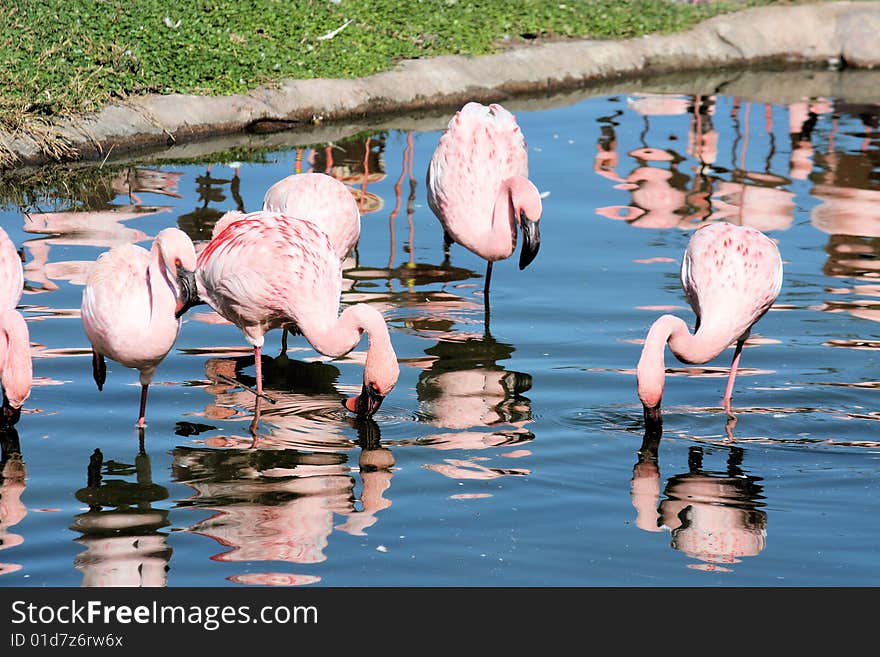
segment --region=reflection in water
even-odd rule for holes
[[[235,210],[245,213],[245,205],[240,193],[240,163],[236,162],[229,165],[233,172],[231,178],[220,178],[212,176],[213,166],[209,164],[206,168],[205,173],[195,178],[196,186],[196,195],[201,204],[190,212],[180,215],[177,220],[178,227],[186,233],[195,242],[211,240],[213,228],[217,220],[232,208],[216,209],[209,204],[220,204],[227,200],[223,190],[223,186],[228,186],[229,192],[235,203]]]
[[[512,357],[514,347],[487,336],[470,337],[457,341],[440,341],[424,352],[431,358],[417,379],[416,390],[419,401],[419,420],[429,425],[451,430],[421,437],[418,444],[440,450],[466,449],[470,450],[519,445],[534,440],[534,435],[525,427],[532,422],[531,401],[522,394],[531,388],[532,377],[525,373],[507,370],[496,362]],[[480,458],[474,457],[466,460],[448,458],[441,464],[427,464],[426,468],[454,479],[488,479],[504,476],[530,474],[529,470],[522,468],[501,468],[487,467],[477,462]],[[526,456],[529,452],[518,452],[515,456]]]
[[[648,433],[645,437],[633,470],[631,485],[631,501],[637,513],[636,524],[642,530],[653,532],[668,530],[672,534],[671,546],[702,563],[688,565],[692,569],[729,572],[730,568],[720,565],[738,563],[741,557],[757,556],[765,547],[767,515],[763,510],[761,478],[747,474],[741,467],[745,451],[738,447],[729,447],[725,471],[711,471],[703,468],[704,453],[701,445],[689,448],[688,471],[669,478],[663,491],[665,498],[660,502],[660,473],[658,463],[658,450],[661,438],[659,433]]]
[[[392,504],[384,495],[390,486],[394,458],[390,451],[380,445],[379,427],[373,420],[354,420],[360,448],[359,467],[362,486],[359,509],[356,504],[354,479],[345,452],[308,452],[291,449],[276,450],[216,449],[178,447],[173,450],[173,479],[194,488],[194,496],[178,502],[177,507],[207,509],[214,512],[212,516],[189,527],[187,531],[208,536],[222,545],[225,549],[211,558],[217,561],[230,562],[280,561],[301,564],[314,564],[326,561],[325,551],[334,528],[352,535],[361,535],[377,521],[376,514]],[[252,573],[231,576],[230,581],[271,585],[312,583],[321,580],[316,576],[276,572]],[[333,526],[336,515],[345,516],[343,524]]]
[[[150,456],[144,451],[143,436],[141,431],[140,447],[133,464],[105,460],[99,448],[94,450],[87,469],[87,486],[76,491],[75,495],[78,500],[88,505],[88,511],[76,515],[71,528],[82,535],[75,541],[86,548],[75,557],[74,566],[83,573],[82,587],[148,586],[152,587],[166,586],[172,549],[166,542],[167,534],[159,531],[170,524],[167,509],[154,508],[154,504],[168,498],[169,494],[166,488],[153,482]],[[121,479],[135,475],[135,482]]]
[[[626,153],[638,165],[623,178],[615,172],[619,162],[614,128],[621,113],[599,119],[601,135],[593,168],[594,172],[616,183],[615,189],[631,191],[631,204],[596,208],[596,213],[607,218],[622,220],[640,228],[696,228],[704,222],[726,221],[740,225],[747,225],[763,231],[788,229],[792,223],[795,209],[793,192],[785,189],[790,180],[773,172],[773,159],[776,153],[771,107],[765,104],[765,132],[759,141],[768,145],[763,165],[760,169],[750,169],[747,164],[748,148],[752,138],[749,117],[753,103],[746,103],[743,109],[735,99],[731,117],[733,136],[729,169],[717,164],[719,135],[714,125],[715,96],[684,96],[653,94],[631,98],[627,108],[643,116],[644,128],[641,134],[641,147]],[[650,117],[684,115],[689,115],[686,152],[682,154],[671,148],[659,149],[647,141],[650,130]],[[688,161],[688,155],[694,163],[690,172],[682,170],[682,164]]]
[[[834,123],[828,151],[815,153],[815,170],[809,175],[814,184],[810,193],[822,201],[811,211],[811,222],[814,227],[829,235],[826,251],[829,256],[823,268],[823,273],[834,278],[855,279],[863,282],[852,287],[833,288],[829,291],[844,298],[826,302],[820,309],[830,312],[845,312],[855,317],[880,322],[880,238],[880,137],[873,132],[880,121],[880,105],[852,105],[837,103],[834,107]],[[833,147],[838,113],[849,113],[862,120],[865,136],[857,152],[839,152]],[[863,340],[835,340],[825,345],[861,347]]]
[[[26,485],[27,469],[21,453],[19,435],[14,427],[8,427],[0,431],[0,550],[6,550],[20,545],[25,541],[22,536],[11,531],[11,528],[21,522],[27,514],[27,508],[21,500]],[[21,570],[22,564],[2,562],[0,566],[0,575],[11,573]]]
[[[96,188],[90,197],[79,202],[76,207],[47,212],[29,211],[24,214],[23,232],[46,236],[25,241],[22,245],[27,254],[24,268],[26,281],[25,294],[52,292],[58,289],[57,280],[65,280],[77,285],[83,285],[92,261],[50,261],[51,246],[83,246],[109,248],[125,243],[134,243],[146,240],[151,237],[140,230],[128,227],[124,222],[168,212],[172,207],[144,205],[139,194],[150,193],[180,198],[177,187],[181,173],[132,167],[121,170],[112,177],[106,187]],[[113,201],[120,196],[127,196],[127,203],[121,205]]]
[[[352,445],[343,433],[350,428],[349,419],[342,406],[345,397],[335,386],[340,373],[338,367],[325,362],[305,362],[291,359],[284,355],[272,358],[264,354],[262,358],[263,386],[265,395],[275,403],[261,403],[259,421],[267,426],[267,431],[259,435],[259,446],[312,449],[347,449]],[[255,377],[244,374],[242,370],[254,368],[254,355],[250,354],[232,358],[211,358],[205,362],[205,371],[210,384],[204,389],[216,397],[205,409],[203,415],[207,420],[235,420],[250,421],[254,418],[255,394],[240,385],[253,389],[256,383]],[[239,445],[252,442],[250,438],[223,437],[209,439],[208,443],[213,447]]]

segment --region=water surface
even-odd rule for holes
[[[26,288],[21,308],[30,325],[36,384],[16,432],[5,437],[0,506],[0,584],[8,586],[457,586],[856,586],[880,584],[880,450],[877,402],[880,305],[880,105],[844,97],[806,97],[781,105],[739,96],[632,92],[518,106],[516,114],[528,142],[531,178],[545,195],[541,254],[522,272],[513,258],[495,265],[488,327],[481,294],[486,263],[456,244],[445,254],[442,230],[426,203],[424,173],[447,116],[331,142],[275,137],[269,150],[105,167],[51,192],[19,188],[0,214],[0,222],[25,255]],[[142,443],[136,430],[138,374],[109,361],[107,385],[98,393],[78,311],[86,268],[104,249],[129,240],[146,246],[159,229],[175,225],[202,241],[225,210],[258,210],[267,187],[286,174],[324,170],[349,185],[363,212],[362,238],[346,265],[343,303],[368,302],[384,312],[401,365],[400,382],[372,421],[356,421],[339,404],[360,389],[366,343],[334,362],[317,354],[302,337],[290,336],[287,354],[265,365],[266,388],[278,404],[263,406],[259,449],[251,449],[252,394],[228,380],[254,385],[253,356],[239,332],[202,306],[188,312],[176,348],[158,369]],[[755,226],[779,242],[786,278],[775,306],[755,327],[743,355],[734,398],[735,424],[719,408],[733,349],[704,366],[683,365],[667,354],[664,437],[645,440],[633,373],[647,327],[664,311],[694,322],[677,279],[681,255],[693,230],[712,220]],[[279,355],[281,331],[268,334],[265,354]]]

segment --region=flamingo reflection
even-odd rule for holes
[[[177,507],[210,510],[211,516],[190,526],[186,531],[212,538],[225,548],[210,558],[223,562],[285,562],[303,565],[317,564],[327,560],[326,552],[333,529],[360,536],[377,521],[376,514],[392,505],[384,496],[390,485],[394,457],[380,443],[379,426],[370,419],[352,419],[358,431],[359,465],[362,487],[359,510],[356,506],[356,484],[346,453],[340,451],[310,452],[293,449],[271,450],[229,449],[221,450],[199,447],[176,447],[173,452],[172,476],[195,491],[192,497],[178,501]],[[320,577],[306,573],[251,572],[230,576],[231,581],[262,584],[301,584],[319,581]],[[342,524],[334,525],[336,515],[346,518]]]
[[[160,531],[170,524],[167,509],[155,508],[155,504],[169,498],[167,488],[153,482],[151,460],[145,449],[141,430],[139,449],[133,464],[106,460],[100,449],[95,449],[88,464],[86,486],[76,491],[75,495],[78,500],[88,505],[88,510],[75,516],[71,528],[81,534],[75,541],[86,548],[74,559],[74,566],[83,573],[82,587],[107,587],[132,586],[161,587],[167,585],[167,574],[173,550],[167,543],[167,534]],[[133,475],[136,481],[125,481]]]
[[[65,280],[77,285],[84,285],[87,272],[93,261],[50,261],[50,247],[84,246],[110,248],[120,244],[141,242],[151,237],[139,229],[128,227],[125,222],[149,217],[171,211],[171,206],[144,204],[140,194],[148,193],[178,198],[177,186],[182,173],[133,167],[124,169],[114,174],[105,187],[98,186],[90,197],[86,199],[76,208],[45,212],[31,211],[24,214],[23,232],[43,236],[27,240],[22,245],[27,255],[24,267],[26,283],[25,294],[35,294],[58,290],[57,280]],[[128,203],[120,204],[115,201],[122,195]]]
[[[704,450],[702,446],[692,446],[689,450],[687,471],[668,478],[663,493],[665,497],[661,502],[661,478],[658,462],[658,453],[661,436],[659,432],[647,432],[632,472],[631,499],[637,514],[635,523],[641,530],[653,532],[670,531],[671,546],[697,561],[687,566],[693,569],[711,571],[730,572],[729,564],[739,563],[743,557],[757,556],[764,549],[766,542],[767,514],[763,510],[763,488],[760,484],[761,478],[749,474],[741,467],[745,452],[739,447],[724,448],[727,452],[726,467],[721,472],[704,469]]]
[[[211,206],[211,204],[221,204],[227,199],[223,188],[228,186],[229,192],[233,199],[237,211],[245,213],[245,206],[240,191],[241,180],[240,175],[240,162],[234,162],[229,165],[232,169],[232,176],[228,178],[215,176],[212,165],[208,165],[204,174],[196,177],[196,194],[201,204],[188,213],[180,215],[177,220],[178,227],[186,233],[195,242],[207,241],[211,239],[215,223],[228,210],[222,210]]]
[[[763,170],[749,170],[746,165],[747,148],[750,140],[750,103],[746,103],[741,118],[739,103],[735,101],[731,116],[734,136],[730,168],[724,168],[717,163],[719,134],[715,127],[715,97],[697,95],[689,97],[654,94],[631,97],[627,107],[641,115],[645,126],[641,134],[642,145],[627,153],[638,165],[626,176],[617,175],[615,167],[619,166],[614,129],[618,124],[616,116],[599,118],[601,133],[594,171],[617,183],[614,188],[631,191],[631,204],[596,208],[596,214],[644,228],[671,228],[692,229],[706,222],[724,221],[753,227],[763,231],[787,229],[792,223],[794,210],[793,193],[784,188],[791,181],[772,172],[775,144],[770,106],[766,104],[766,140],[769,147]],[[674,150],[657,148],[649,143],[650,118],[654,116],[671,116],[689,114],[686,154],[694,160],[690,173],[682,169],[688,158]],[[729,174],[729,179],[722,178],[721,174]]]
[[[814,227],[829,235],[826,251],[828,256],[822,272],[831,277],[858,281],[854,286],[833,288],[829,292],[841,298],[826,302],[820,309],[830,312],[846,312],[855,317],[880,322],[880,282],[880,263],[880,194],[876,182],[876,171],[880,164],[880,149],[876,136],[871,136],[871,127],[880,121],[880,105],[855,105],[837,104],[833,124],[839,122],[837,116],[847,111],[862,121],[866,136],[857,150],[842,152],[835,149],[833,135],[838,128],[832,127],[827,153],[814,152],[815,168],[810,177],[814,183],[810,193],[821,201],[810,213],[811,222]],[[857,346],[861,341],[843,340],[834,342],[835,346]]]
[[[19,436],[15,428],[11,426],[0,429],[0,551],[14,548],[24,543],[24,538],[19,534],[14,533],[11,529],[22,521],[27,514],[27,508],[22,501],[21,497],[26,487],[27,469],[21,453]],[[0,575],[12,573],[23,569],[21,564],[0,562]]]
[[[320,361],[304,362],[282,355],[272,358],[264,354],[261,359],[265,396],[272,402],[259,405],[259,421],[266,429],[258,438],[262,447],[303,448],[321,450],[350,448],[350,441],[343,435],[350,426],[341,405],[344,397],[336,387],[340,370],[332,364]],[[256,428],[256,405],[262,399],[254,395],[255,378],[243,372],[254,365],[253,353],[236,357],[208,359],[204,366],[209,385],[204,389],[215,397],[202,414],[207,421],[251,421],[253,432]],[[251,440],[230,436],[211,438],[211,446],[240,446]]]
[[[423,366],[416,387],[419,404],[418,420],[446,431],[421,437],[418,444],[438,450],[482,450],[492,448],[521,446],[535,438],[527,427],[533,420],[530,400],[522,394],[531,389],[532,377],[525,373],[508,370],[496,362],[511,357],[515,347],[496,340],[490,335],[469,337],[458,341],[442,340],[425,351],[428,358],[410,364]],[[445,459],[442,463],[428,464],[426,468],[455,479],[490,479],[505,476],[530,474],[527,468],[490,467],[480,462],[486,457],[472,457],[467,459]],[[529,455],[528,450],[512,450],[503,455],[509,457],[520,457]]]

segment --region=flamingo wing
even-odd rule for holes
[[[249,214],[231,223],[199,253],[197,275],[204,298],[220,314],[238,326],[253,338],[271,329],[297,322],[301,312],[308,312],[307,300],[314,298],[326,299],[337,307],[341,290],[341,269],[327,235],[311,222],[264,211]]]

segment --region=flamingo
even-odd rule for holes
[[[646,428],[659,429],[662,423],[660,408],[665,379],[664,348],[667,343],[677,359],[684,363],[704,363],[715,358],[732,343],[736,344],[723,401],[724,410],[730,415],[730,402],[742,348],[753,326],[769,309],[777,297],[782,286],[782,262],[776,243],[757,229],[722,222],[701,227],[692,236],[686,249],[681,268],[681,282],[687,299],[697,317],[695,332],[691,334],[683,320],[673,315],[663,315],[652,324],[648,332],[637,368],[638,395],[643,405]]]
[[[432,156],[427,173],[428,203],[444,228],[446,243],[456,242],[487,261],[484,289],[484,302],[488,298],[493,262],[509,257],[515,250],[518,224],[523,234],[523,245],[520,253],[519,268],[523,269],[531,263],[537,254],[540,244],[538,222],[542,213],[541,195],[528,177],[528,156],[524,137],[513,115],[499,104],[484,105],[470,101],[451,119]]]
[[[2,412],[0,410],[0,426],[11,427],[19,421],[21,408],[30,395],[32,384],[32,362],[30,352],[29,332],[24,318],[16,309],[23,293],[24,275],[21,257],[7,233],[0,227],[0,382],[3,392]]]
[[[90,269],[82,296],[81,315],[84,329],[92,347],[93,375],[99,390],[103,389],[106,376],[105,356],[123,365],[139,371],[141,388],[140,407],[137,427],[144,428],[148,389],[157,368],[172,348],[180,330],[180,316],[191,304],[195,289],[196,256],[192,240],[182,231],[174,227],[161,230],[154,240],[150,251],[134,244],[121,244],[101,254]]]
[[[316,351],[333,359],[352,351],[365,331],[369,340],[361,394],[345,400],[344,407],[360,416],[372,416],[397,382],[399,367],[384,318],[377,310],[365,304],[355,304],[338,315],[342,281],[339,258],[326,232],[308,220],[262,210],[243,215],[228,223],[199,254],[196,278],[199,297],[223,317],[240,328],[255,353],[257,402],[263,395],[261,353],[265,333],[274,328],[285,328],[302,333]]]
[[[279,212],[289,216],[308,218],[327,234],[341,263],[355,246],[359,238],[361,225],[361,216],[357,202],[348,186],[329,174],[308,172],[290,175],[274,183],[267,191],[264,197],[263,210]],[[284,328],[282,336],[282,354],[286,353],[288,331]]]

